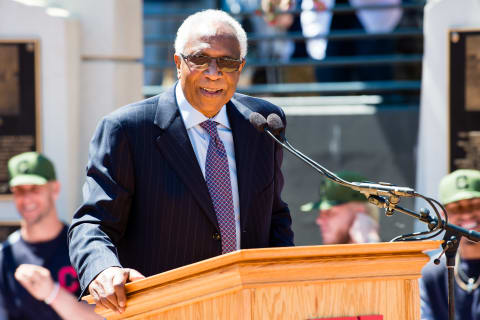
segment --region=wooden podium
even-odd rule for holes
[[[422,252],[439,248],[441,241],[419,241],[412,242],[334,245],[255,249],[237,251],[189,265],[127,284],[127,308],[122,315],[97,307],[95,311],[108,319],[310,319],[370,315],[383,315],[383,320],[420,319],[420,304],[418,282],[423,267],[430,259]],[[89,296],[84,299],[93,304],[93,297]]]

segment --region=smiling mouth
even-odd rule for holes
[[[474,221],[470,221],[472,222],[465,222],[461,224],[462,227],[466,229],[474,229],[478,227],[478,223]]]
[[[25,212],[30,212],[36,210],[37,206],[35,205],[25,205],[27,206],[23,206],[25,207],[23,208]]]
[[[201,88],[202,92],[203,92],[209,95],[215,95],[219,94],[223,92],[223,89],[215,89],[205,88]]]

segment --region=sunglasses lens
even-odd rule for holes
[[[231,72],[238,71],[242,61],[229,58],[219,58],[218,57],[217,62],[219,69],[225,72]]]
[[[211,60],[211,58],[207,56],[199,55],[191,55],[193,56],[188,56],[188,60],[192,63],[197,67],[202,68],[208,68],[208,66]]]

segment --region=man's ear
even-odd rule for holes
[[[58,181],[51,181],[49,182],[51,190],[51,191],[55,200],[57,200],[58,197],[60,192],[60,182]]]
[[[180,79],[181,75],[181,64],[182,60],[180,56],[176,54],[174,54],[174,61],[176,66],[177,72],[177,78]]]
[[[245,66],[246,62],[246,61],[244,58],[238,70],[238,72],[241,72],[242,71],[244,66]]]

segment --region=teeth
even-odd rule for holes
[[[213,89],[204,88],[202,89],[208,92],[213,93],[220,91],[221,90]]]
[[[479,225],[475,222],[467,222],[462,224],[463,228],[470,229],[476,228]]]
[[[36,205],[34,204],[30,204],[32,205],[27,205],[26,204],[25,209],[29,211],[32,210],[36,209]]]

